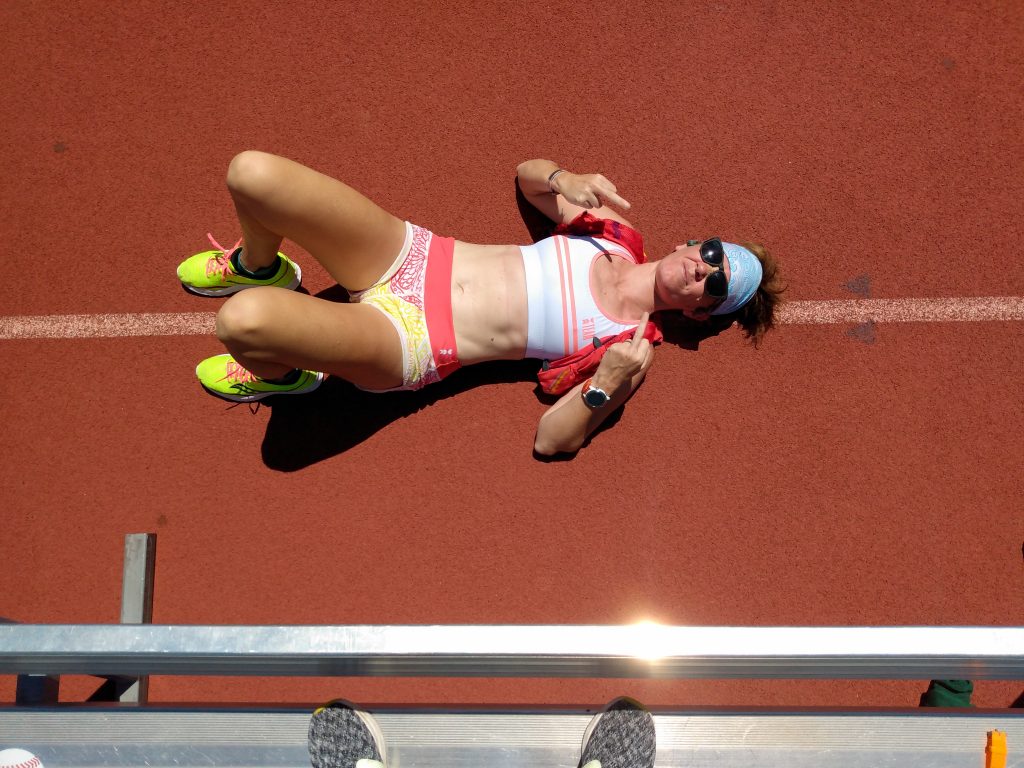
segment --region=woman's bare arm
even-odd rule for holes
[[[628,211],[631,205],[618,194],[615,185],[600,174],[577,174],[562,168],[550,160],[534,159],[520,164],[517,169],[517,176],[521,190],[529,202],[551,220],[560,223],[568,223],[584,211],[590,211],[595,217],[616,220],[630,226],[629,221],[609,205],[614,205]]]
[[[653,360],[653,347],[643,336],[649,316],[645,312],[632,341],[614,344],[608,348],[591,380],[593,385],[609,394],[610,399],[603,407],[592,409],[584,403],[581,394],[584,384],[578,384],[548,409],[539,420],[534,449],[540,455],[554,455],[558,453],[576,453],[588,437],[613,412],[627,400],[642,382]]]

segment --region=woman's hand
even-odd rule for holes
[[[653,361],[653,348],[643,335],[649,320],[649,314],[645,311],[631,341],[609,345],[591,379],[592,386],[603,390],[611,398],[603,407],[590,408],[581,397],[583,383],[577,384],[560,398],[540,419],[533,449],[540,455],[548,456],[560,453],[575,453],[598,427],[627,400],[641,383]]]
[[[600,174],[576,174],[561,167],[552,161],[538,158],[521,163],[517,168],[517,183],[522,194],[531,205],[556,224],[569,224],[584,212],[591,212],[596,217],[620,222],[628,226],[633,226],[619,211],[630,211],[631,204],[619,195],[614,184]]]
[[[592,378],[593,384],[609,394],[631,381],[632,377],[647,370],[653,361],[653,347],[644,335],[649,319],[649,313],[645,311],[631,341],[615,343],[609,346]]]
[[[567,171],[561,171],[551,180],[550,185],[551,191],[562,195],[568,202],[588,210],[611,204],[628,211],[631,207],[629,202],[617,194],[616,186],[601,174],[577,174]]]

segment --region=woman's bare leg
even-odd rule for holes
[[[217,315],[216,330],[218,337],[237,362],[261,378],[277,378],[296,368],[325,372],[340,376],[360,386],[372,389],[386,389],[402,385],[404,360],[401,342],[393,325],[381,312],[369,305],[337,303],[274,287],[256,287],[237,293],[227,300]]]
[[[374,284],[392,264],[401,251],[406,235],[405,224],[347,185],[288,159],[257,151],[246,151],[236,156],[228,167],[227,184],[235,204],[244,237],[243,264],[250,271],[273,264],[283,237],[297,243],[319,261],[339,284],[350,290],[362,290]]]

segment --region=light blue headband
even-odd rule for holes
[[[711,312],[712,315],[723,315],[737,311],[749,301],[759,287],[762,277],[762,265],[755,255],[747,249],[735,244],[723,242],[723,248],[728,258],[731,272],[728,287],[728,294],[724,302]]]

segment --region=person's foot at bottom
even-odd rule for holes
[[[638,701],[622,697],[612,701],[592,719],[584,735],[580,768],[653,768],[656,754],[656,734],[652,716]]]
[[[335,700],[316,710],[311,717],[308,735],[308,749],[313,768],[386,768],[386,748],[382,732],[373,717],[350,702]]]

